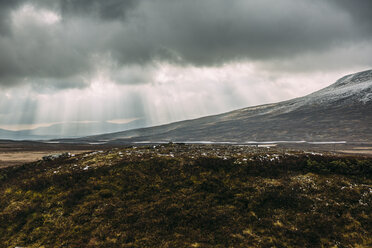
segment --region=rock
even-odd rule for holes
[[[44,156],[41,158],[45,161],[51,161],[62,158],[67,158],[71,157],[71,154],[69,152],[65,152],[65,153],[56,154],[46,155],[48,156]]]

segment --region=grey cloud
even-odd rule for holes
[[[115,54],[120,61],[146,61],[152,59],[163,59],[203,65],[217,64],[237,60],[251,59],[258,60],[292,56],[296,54],[311,51],[323,51],[339,43],[354,40],[358,33],[353,28],[353,24],[347,14],[336,10],[330,5],[321,1],[297,1],[292,0],[280,1],[249,1],[241,0],[225,2],[221,0],[191,1],[156,0],[152,1],[145,1],[139,6],[138,15],[134,15],[134,21],[112,40],[110,46],[115,48]]]
[[[337,71],[344,71],[349,74],[358,71],[371,69],[372,61],[371,53],[372,55],[372,39],[366,41],[353,46],[338,46],[330,49],[326,52],[315,52],[303,54],[290,58],[274,59],[256,64],[265,71],[270,71],[271,73],[280,72],[285,72],[293,74],[298,73],[324,72]]]
[[[78,21],[74,22],[79,27],[75,27],[70,23],[53,26],[45,26],[25,20],[25,25],[12,31],[12,35],[0,37],[0,51],[2,56],[0,56],[0,85],[7,86],[31,82],[36,82],[35,78],[39,80],[38,84],[58,86],[55,82],[66,82],[71,81],[71,78],[88,77],[95,69],[94,55],[102,51],[97,50],[98,46],[95,32],[104,33],[105,26],[98,26],[85,21]],[[66,88],[66,85],[73,86],[73,84],[64,84],[59,84],[61,88]],[[84,82],[79,82],[75,87],[80,87]],[[81,26],[85,28],[80,30]]]
[[[25,103],[23,104],[21,113],[20,117],[18,121],[19,124],[25,124],[34,123],[34,122],[36,118],[36,112],[38,108],[37,107],[37,103],[36,101],[31,99],[27,99]]]
[[[135,6],[138,0],[103,0],[105,1],[99,0],[60,0],[60,7],[63,14],[75,16],[76,15],[86,14],[92,16],[110,20],[120,18],[125,18],[127,12]]]
[[[51,92],[49,93],[51,93],[57,90],[70,89],[70,88],[81,89],[85,88],[88,84],[85,80],[77,78],[65,78],[61,79],[49,78],[35,78],[28,82],[32,85],[33,90],[39,93]]]
[[[7,100],[1,99],[0,102],[0,116],[4,116],[1,119],[1,125],[24,124],[32,124],[36,118],[37,104],[37,100],[29,98],[27,99],[21,99],[23,100],[17,99],[10,99],[12,100],[6,99]]]
[[[9,28],[10,23],[9,18],[10,11],[18,6],[21,1],[22,0],[10,0],[12,1],[6,0],[0,0],[0,35],[1,35],[9,34],[10,29]]]
[[[143,72],[144,77],[139,77],[138,65],[147,69],[152,62],[157,61],[205,66],[227,63],[232,61],[247,60],[260,62],[296,59],[302,54],[312,53],[317,54],[326,53],[330,48],[343,47],[370,39],[371,18],[368,12],[371,4],[370,0],[353,1],[341,0],[317,1],[293,0],[235,0],[231,1],[219,0],[129,0],[125,1],[113,0],[102,1],[98,0],[62,0],[52,3],[44,0],[16,1],[12,4],[0,0],[0,33],[3,26],[11,29],[11,34],[0,36],[0,85],[9,86],[16,84],[34,82],[40,78],[40,85],[49,81],[60,82],[58,88],[74,87],[75,83],[65,83],[77,78],[94,74],[99,66],[94,58],[109,55],[115,65],[111,70],[117,69],[113,77],[123,83],[142,83],[147,80],[149,72]],[[45,27],[36,22],[26,21],[19,28],[9,23],[3,25],[4,20],[9,19],[9,11],[26,3],[34,4],[36,8],[52,9],[62,15],[61,22]],[[134,68],[132,72],[127,70],[125,75],[120,72],[121,68]],[[76,81],[76,87],[83,87],[86,83]]]
[[[149,66],[140,66],[136,65],[138,66],[128,66],[121,68],[117,68],[116,70],[112,70],[110,74],[110,78],[115,82],[121,84],[145,84],[149,83],[153,81],[155,68],[153,68]]]
[[[372,1],[370,0],[360,0],[356,1],[344,0],[332,0],[331,2],[336,6],[337,6],[343,11],[347,12],[354,20],[358,25],[355,26],[355,28],[360,28],[361,30],[366,32],[365,35],[370,36],[371,36],[372,26],[372,17],[371,13],[372,7]]]

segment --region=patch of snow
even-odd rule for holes
[[[323,142],[308,142],[308,144],[345,144],[348,142],[344,141],[323,141],[325,142],[321,141]]]
[[[324,155],[322,153],[310,152],[305,152],[305,154],[317,155],[322,156]]]
[[[63,153],[57,154],[46,155],[48,156],[44,156],[41,158],[45,161],[51,161],[61,158],[67,158],[71,157],[71,154],[67,152]]]
[[[242,111],[254,111],[258,110],[260,115],[273,113],[277,114],[284,113],[288,113],[303,106],[320,105],[325,105],[340,100],[346,99],[350,101],[366,103],[372,100],[372,70],[361,72],[346,76],[340,79],[333,84],[323,89],[303,97],[302,97],[275,104],[265,105],[260,109],[255,107],[243,109]]]
[[[371,93],[372,89],[372,70],[358,73],[343,77],[333,84],[328,87],[304,97],[305,102],[310,103],[314,103],[321,104],[325,102],[329,102],[347,98],[354,95],[357,96],[359,101],[369,101],[372,97]]]
[[[362,99],[361,97],[360,102],[363,102],[361,103],[365,104],[370,101],[372,101],[372,93],[370,93],[366,94]]]

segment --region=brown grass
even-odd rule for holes
[[[0,247],[179,247],[346,247],[372,247],[372,207],[372,159],[360,156],[325,154],[317,155],[295,151],[278,154],[278,150],[272,149],[231,146],[183,145],[169,145],[135,147],[107,150],[78,155],[70,158],[62,158],[0,169]]]
[[[0,152],[0,168],[2,168],[10,166],[20,165],[26,163],[37,161],[42,159],[42,157],[48,155],[52,154],[56,154],[65,152],[69,152],[73,154],[80,154],[85,152],[89,152],[91,150],[60,150],[56,151],[50,150],[52,151],[31,151],[9,152]]]
[[[372,150],[340,150],[339,152],[350,154],[355,154],[368,155],[372,155]]]

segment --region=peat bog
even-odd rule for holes
[[[90,152],[51,161],[41,161],[0,169],[0,247],[221,247],[372,247],[372,159],[367,157],[324,154],[242,146],[168,144],[164,145],[119,148]]]

